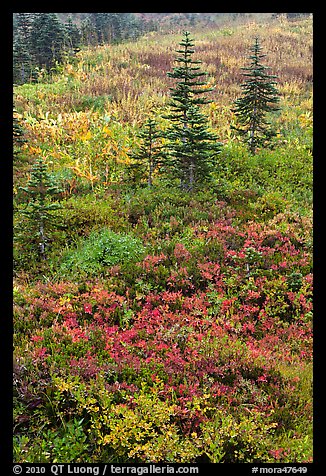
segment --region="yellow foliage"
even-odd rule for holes
[[[299,116],[299,120],[302,126],[307,127],[312,126],[313,122],[312,116],[310,111],[304,113]]]
[[[192,434],[191,439],[181,435],[177,426],[173,421],[177,411],[176,405],[170,402],[161,400],[159,396],[162,382],[156,380],[153,388],[143,387],[137,395],[127,398],[131,406],[124,403],[110,406],[105,405],[97,415],[92,416],[92,426],[91,431],[95,432],[97,443],[101,446],[108,446],[119,457],[127,460],[132,459],[142,462],[188,462],[194,460],[198,454],[199,442],[196,432]]]
[[[67,382],[61,378],[58,377],[58,378],[53,379],[55,380],[56,388],[61,392],[70,391],[71,389],[71,384],[68,382]]]
[[[65,67],[65,73],[69,74],[68,75],[73,77],[76,76],[76,72],[72,64],[67,64]]]
[[[30,146],[29,148],[29,152],[32,154],[41,154],[42,151],[40,147]]]
[[[86,134],[83,134],[79,136],[80,140],[85,141],[89,141],[92,137],[92,135],[90,131],[87,131]]]
[[[106,133],[107,135],[112,136],[112,133],[110,129],[106,126],[105,125],[102,129],[102,131]]]

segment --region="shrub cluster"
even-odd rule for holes
[[[176,193],[143,192],[138,195],[124,197],[132,232],[124,235],[104,229],[90,234],[76,252],[70,250],[61,265],[73,273],[73,280],[15,287],[15,459],[22,462],[73,462],[303,462],[311,459],[311,428],[312,268],[307,227],[298,216],[277,214],[268,222],[241,221],[233,208],[222,201],[207,202],[207,192],[198,198],[181,196],[178,207]]]

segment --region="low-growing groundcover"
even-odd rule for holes
[[[190,195],[181,199],[179,208],[172,204],[177,196],[152,192],[135,196],[129,206],[129,218],[135,222],[134,209],[139,213],[137,223],[133,225],[134,240],[125,237],[132,249],[141,234],[144,238],[141,258],[106,263],[104,277],[71,268],[75,274],[72,279],[45,283],[40,281],[28,286],[17,285],[14,289],[15,307],[15,462],[309,462],[312,458],[311,360],[312,352],[312,287],[311,232],[308,221],[293,212],[279,213],[266,221],[239,220],[239,215],[227,202],[197,200]],[[119,240],[119,234],[103,231],[94,233],[87,243]],[[195,222],[187,210],[203,217]],[[175,212],[169,216],[168,199]]]

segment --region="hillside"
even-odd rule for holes
[[[215,25],[221,23],[228,22],[241,19],[245,20],[260,19],[270,19],[272,15],[271,13],[262,13],[258,14],[254,13],[133,13],[136,17],[146,22],[153,21],[161,30],[162,26],[168,26],[166,25],[177,27],[189,26],[194,26],[197,24],[208,24]],[[88,18],[90,14],[88,13],[57,13],[58,17],[61,21],[66,22],[70,16],[75,24],[81,25],[82,21]]]
[[[306,463],[312,461],[312,124],[312,18],[260,17],[218,23],[215,13],[193,26],[194,58],[207,74],[207,103],[200,108],[222,147],[209,179],[192,191],[184,189],[160,167],[154,170],[152,187],[148,187],[147,170],[136,168],[134,156],[141,144],[140,132],[148,118],[154,118],[158,128],[167,132],[170,95],[176,81],[170,76],[182,34],[172,26],[170,14],[164,14],[168,29],[147,32],[134,40],[84,47],[48,72],[40,69],[36,81],[14,86],[15,116],[24,141],[16,144],[14,163],[14,462],[211,463]],[[267,117],[276,133],[269,143],[252,153],[230,126],[235,123],[234,102],[242,93],[241,84],[251,45],[258,36],[280,93],[279,110]],[[48,200],[45,252],[40,254],[41,233],[31,181],[39,158],[58,188]],[[141,14],[156,22],[156,14]]]

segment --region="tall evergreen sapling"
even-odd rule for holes
[[[190,37],[190,33],[186,31],[182,40],[179,44],[182,48],[175,51],[180,55],[175,60],[178,64],[168,76],[177,80],[176,88],[171,88],[171,112],[165,116],[172,124],[165,134],[167,141],[165,154],[166,169],[171,170],[174,177],[179,179],[182,188],[192,191],[196,184],[202,183],[208,179],[215,163],[216,157],[220,150],[221,144],[217,142],[216,135],[208,130],[208,118],[200,112],[200,106],[211,101],[202,95],[213,88],[205,88],[207,82],[202,78],[208,74],[200,70],[201,61],[192,59],[194,42]]]
[[[266,114],[280,109],[274,106],[279,100],[279,93],[275,86],[276,82],[276,76],[267,73],[269,67],[261,64],[261,59],[267,55],[261,54],[262,49],[257,38],[255,38],[255,42],[251,49],[252,55],[248,56],[251,61],[250,65],[241,69],[245,71],[244,76],[247,78],[241,86],[244,95],[235,101],[235,106],[233,110],[236,116],[239,127],[231,126],[231,128],[237,131],[243,138],[244,142],[248,143],[251,153],[255,155],[257,147],[267,143],[276,133],[270,128],[270,124],[266,119]]]
[[[131,167],[133,169],[139,172],[144,171],[147,177],[148,186],[151,187],[153,183],[153,175],[155,171],[161,163],[162,149],[160,142],[161,133],[157,130],[157,125],[154,119],[149,118],[144,124],[139,134],[141,141],[140,150],[130,156],[136,161]]]
[[[26,209],[22,213],[29,218],[31,225],[31,234],[38,239],[39,250],[41,258],[45,259],[46,255],[45,250],[46,244],[48,240],[48,231],[51,227],[55,226],[58,220],[52,213],[62,207],[59,204],[51,201],[51,198],[61,192],[52,179],[48,171],[47,165],[41,156],[36,161],[31,170],[31,175],[26,187],[19,187],[27,194],[28,202]]]

